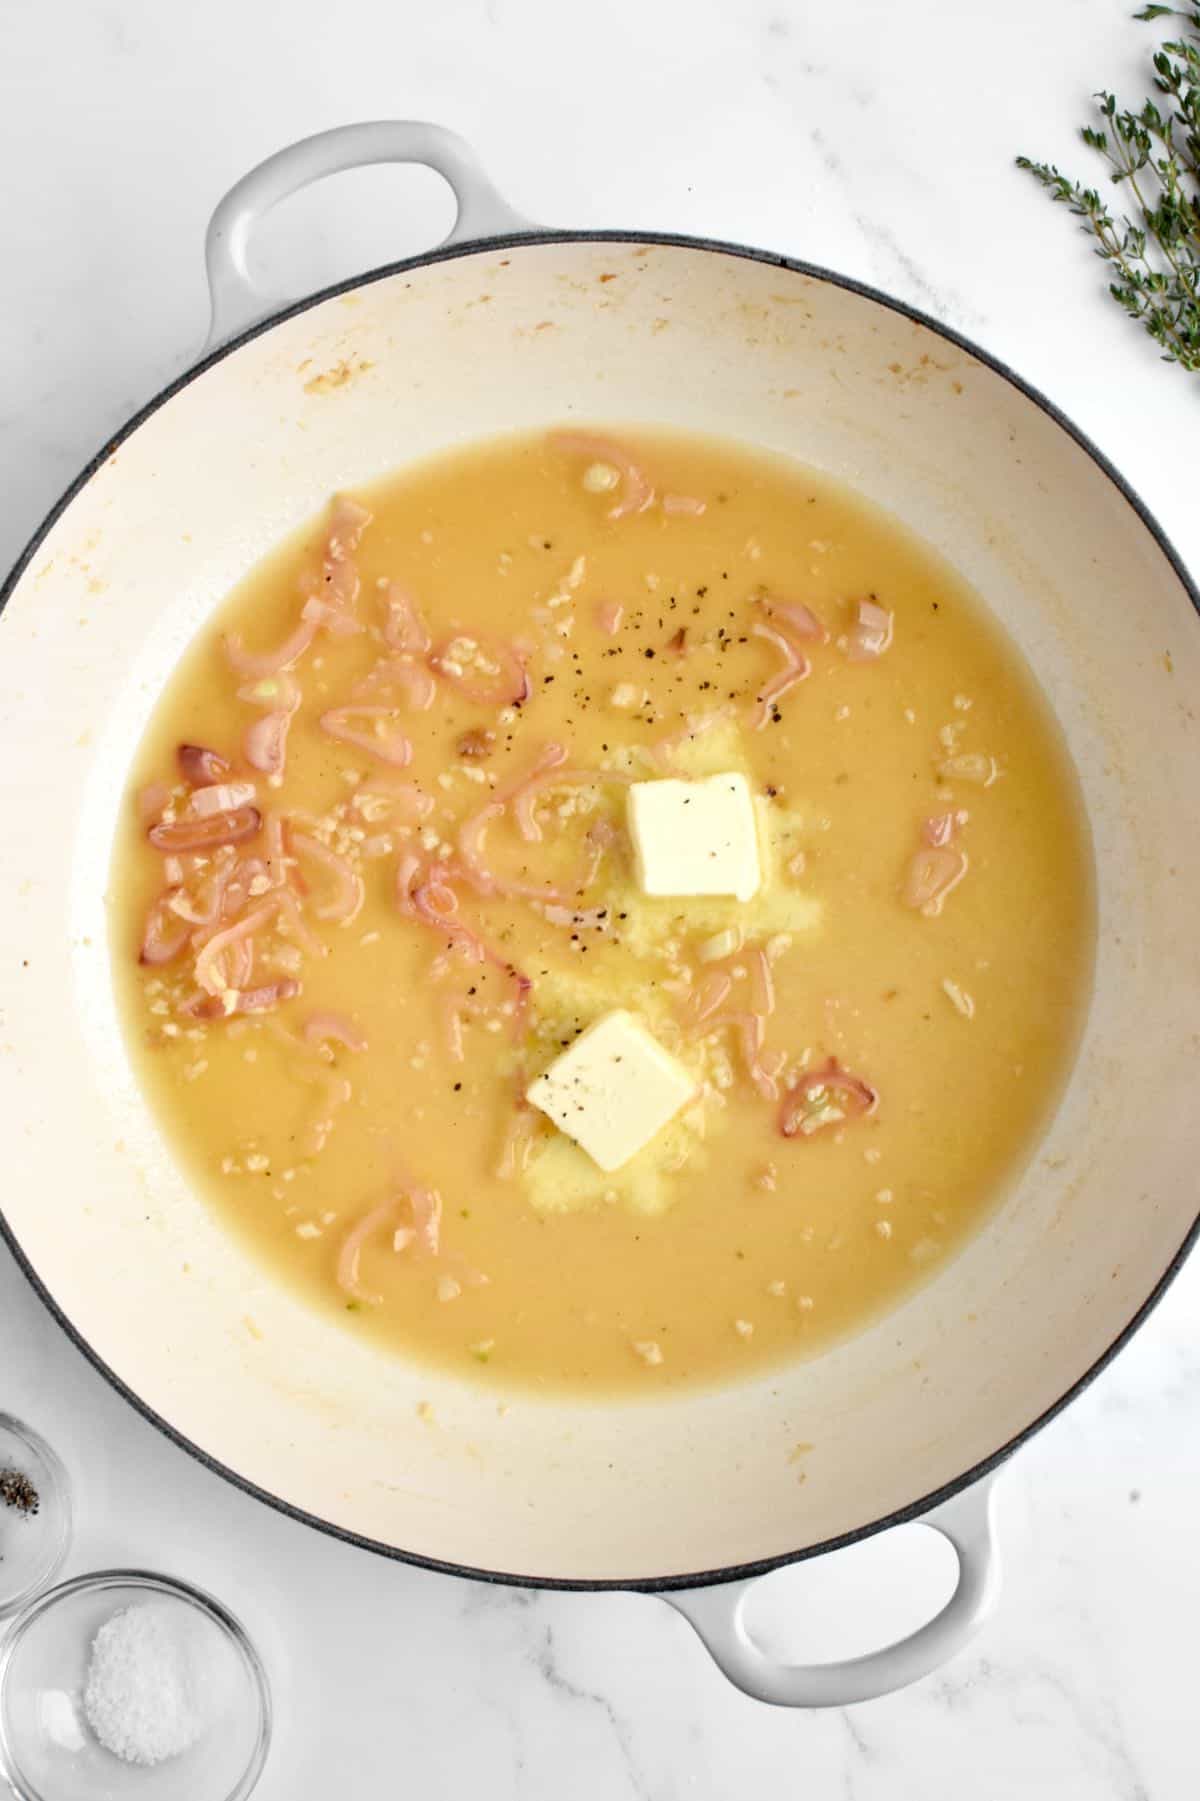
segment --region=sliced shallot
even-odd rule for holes
[[[317,918],[344,924],[350,923],[361,909],[366,894],[363,880],[346,859],[308,834],[293,831],[291,839],[294,850],[318,863],[333,879],[333,890],[325,900],[312,903],[312,911]]]
[[[258,794],[254,782],[221,782],[216,784],[199,788],[191,795],[188,805],[189,817],[202,818],[217,814],[230,814],[253,804]]]
[[[250,900],[260,898],[270,890],[272,884],[268,862],[262,857],[248,857],[242,856],[232,865],[225,883],[220,910],[228,918],[234,918]]]
[[[760,1093],[768,1100],[774,1100],[778,1093],[778,1084],[774,1075],[763,1059],[763,1049],[765,1034],[765,1019],[761,1013],[755,1011],[721,1014],[719,1023],[732,1027],[738,1036],[747,1073]]]
[[[910,861],[901,891],[903,904],[930,917],[940,914],[945,899],[962,880],[968,869],[968,854],[954,843],[957,831],[969,821],[969,812],[960,808],[926,818],[921,825],[921,846]]]
[[[326,552],[329,561],[338,562],[347,560],[357,548],[363,534],[373,520],[370,511],[347,495],[339,494],[333,498]]]
[[[606,463],[616,467],[623,479],[622,496],[608,512],[608,519],[618,520],[644,512],[653,505],[655,498],[654,488],[637,462],[619,445],[610,440],[584,433],[561,431],[551,434],[550,443],[553,448],[566,454],[584,458],[590,463]]]
[[[396,873],[395,894],[400,910],[437,930],[449,943],[461,946],[474,960],[483,962],[487,955],[482,938],[457,917],[459,902],[456,892],[434,873],[426,871],[419,856],[410,853],[400,859]]]
[[[273,900],[256,908],[235,923],[222,929],[209,938],[197,956],[195,967],[195,978],[200,987],[212,995],[219,995],[234,985],[227,980],[222,958],[227,949],[262,930],[275,913],[277,903]]]
[[[752,1010],[724,1011],[721,1004],[727,998],[732,984],[729,977],[725,975],[723,987],[710,986],[708,1001],[702,1001],[692,1024],[693,1035],[707,1037],[725,1029],[733,1029],[741,1048],[746,1072],[758,1090],[767,1099],[776,1099],[778,1088],[773,1069],[768,1067],[762,1051],[766,1028],[764,1015]]]
[[[297,624],[285,640],[273,650],[257,653],[246,651],[239,634],[226,634],[223,642],[227,659],[236,672],[253,679],[270,676],[289,668],[307,652],[321,628],[340,633],[361,629],[348,615],[358,591],[358,574],[351,558],[371,515],[354,501],[339,495],[333,502],[329,532],[326,541],[319,589],[307,595]]]
[[[249,1013],[269,1010],[301,994],[301,984],[295,978],[281,977],[269,984],[265,984],[252,989],[244,989],[238,993],[235,1011],[241,1013]]]
[[[933,848],[939,848],[951,844],[958,829],[968,822],[969,815],[965,809],[956,809],[942,814],[928,817],[922,822],[921,833],[922,844]]]
[[[233,812],[158,824],[150,828],[147,838],[154,848],[169,855],[180,855],[196,852],[206,852],[222,845],[240,843],[256,835],[261,828],[262,815],[255,806],[245,806]]]
[[[435,702],[437,694],[436,680],[428,665],[409,656],[396,655],[380,659],[357,684],[352,694],[355,700],[368,700],[384,691],[402,688],[414,710],[427,711]]]
[[[955,822],[953,812],[927,818],[922,824],[921,835],[923,844],[935,848],[949,844],[954,834]]]
[[[827,629],[819,618],[805,603],[781,601],[771,597],[763,597],[760,603],[765,613],[785,635],[802,642],[825,643],[828,638]]]
[[[749,965],[754,992],[754,1011],[766,1017],[773,1013],[775,1008],[775,995],[774,980],[769,957],[766,950],[760,947],[755,947],[746,952],[746,961]]]
[[[319,725],[326,735],[360,750],[394,767],[403,768],[411,761],[412,744],[395,723],[396,709],[386,706],[353,705],[329,710],[320,716]],[[376,730],[360,729],[351,722],[356,719],[374,720]],[[391,722],[390,730],[381,730],[385,721]]]
[[[398,1202],[392,1198],[367,1212],[351,1229],[342,1243],[336,1267],[336,1279],[340,1288],[354,1299],[364,1304],[377,1305],[382,1304],[382,1296],[366,1291],[361,1284],[360,1269],[362,1251],[373,1236],[386,1226],[394,1224]]]
[[[535,809],[539,796],[547,791],[562,787],[588,787],[606,783],[627,784],[634,778],[626,772],[607,770],[571,770],[558,768],[532,775],[512,799],[513,816],[522,837],[528,841],[542,841],[543,833],[536,816]]]
[[[427,664],[412,662],[399,662],[395,665],[393,678],[396,684],[404,689],[414,710],[425,711],[434,705],[437,695],[436,681]]]
[[[172,897],[168,893],[153,903],[146,917],[138,961],[145,966],[160,966],[172,962],[182,951],[190,936],[191,927],[185,920],[181,925],[178,913],[173,910],[171,904]],[[175,929],[168,931],[168,923]]]
[[[486,895],[506,895],[552,905],[570,905],[570,897],[567,892],[551,885],[530,883],[502,875],[487,863],[485,837],[491,823],[505,812],[504,802],[494,801],[463,823],[459,833],[459,853],[463,873],[479,893]]]
[[[347,496],[338,495],[332,503],[330,523],[323,555],[319,595],[342,619],[346,619],[357,598],[359,586],[358,572],[353,560],[353,554],[371,517],[369,512]]]
[[[408,852],[397,865],[395,889],[397,905],[403,914],[417,919],[435,931],[453,948],[459,948],[474,961],[491,963],[513,981],[517,991],[512,1020],[514,1037],[518,1037],[524,1028],[532,986],[530,979],[500,952],[494,949],[458,916],[458,896],[445,878],[444,866],[426,870],[418,856]]]
[[[940,914],[946,898],[966,875],[969,864],[967,853],[960,848],[945,846],[934,848],[924,847],[915,853],[908,867],[902,891],[903,904],[930,917]]]
[[[530,768],[493,794],[493,801],[503,806],[514,800],[549,771],[559,768],[565,763],[568,754],[565,746],[556,741],[549,741],[538,752]]]
[[[266,713],[247,728],[243,738],[243,752],[247,762],[266,776],[273,785],[280,782],[285,771],[287,742],[292,716],[291,711],[276,710]]]
[[[227,892],[238,871],[238,857],[232,847],[227,847],[214,857],[211,873],[198,891],[193,891],[180,886],[168,897],[166,904],[177,917],[188,922],[191,927],[207,928],[215,925],[224,912]]]
[[[235,633],[226,634],[224,640],[225,654],[231,666],[238,674],[252,678],[266,677],[290,668],[312,645],[318,630],[317,621],[302,618],[285,640],[273,650],[256,653],[245,650],[240,635]]]
[[[778,702],[787,692],[810,674],[811,664],[791,639],[771,626],[755,622],[751,627],[751,632],[773,644],[783,658],[782,667],[759,691],[756,697],[756,709],[752,718],[752,729],[761,730],[775,716]]]
[[[361,623],[341,606],[331,604],[318,595],[309,595],[300,611],[302,620],[313,622],[317,627],[329,631],[331,635],[343,637],[359,633],[364,629]]]
[[[785,1095],[780,1109],[778,1121],[780,1133],[787,1138],[797,1137],[810,1138],[827,1126],[841,1123],[848,1116],[866,1116],[874,1114],[878,1105],[878,1093],[871,1085],[842,1067],[835,1057],[830,1057],[824,1065],[801,1076]]]
[[[381,778],[359,784],[355,791],[352,804],[366,818],[377,817],[374,810],[377,805],[389,816],[398,815],[403,823],[415,823],[428,816],[435,804],[432,797],[424,793],[412,782]]]
[[[706,1037],[729,1028],[737,1035],[747,1074],[764,1098],[775,1099],[778,1092],[776,1055],[764,1053],[766,1021],[775,1009],[774,983],[765,951],[754,947],[741,959],[707,970],[685,1004],[685,1018],[693,1035]],[[727,1006],[734,991],[736,973],[744,974],[748,962],[753,989],[753,1006],[734,1010]]]
[[[209,748],[189,743],[182,743],[177,746],[176,759],[181,773],[185,781],[195,789],[223,782],[231,772],[231,766],[227,759]]]
[[[726,970],[710,972],[692,993],[689,999],[688,1009],[695,1024],[700,1025],[717,1012],[732,991],[733,982],[731,974]]]
[[[302,993],[301,984],[293,978],[285,977],[255,988],[237,991],[229,990],[221,994],[198,994],[181,1004],[178,1010],[189,1017],[206,1020],[217,1020],[239,1014],[261,1013],[269,1011]]]

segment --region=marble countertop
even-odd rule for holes
[[[1010,165],[1017,149],[1088,167],[1072,131],[1102,82],[1141,99],[1150,34],[1112,0],[1016,0],[986,12],[940,0],[863,0],[850,11],[810,0],[618,0],[587,10],[555,0],[445,0],[430,9],[357,0],[215,0],[191,9],[135,0],[9,9],[0,74],[0,156],[7,172],[0,336],[0,563],[5,565],[102,438],[196,354],[206,323],[200,242],[214,199],[254,161],[296,136],[359,117],[432,117],[467,134],[515,207],[554,225],[659,227],[768,245],[868,280],[948,321],[1015,366],[1089,432],[1139,490],[1193,568],[1200,569],[1196,380],[1164,366],[1106,298],[1085,243]],[[852,1710],[796,1716],[747,1701],[723,1681],[681,1619],[653,1598],[517,1593],[450,1580],[371,1558],[270,1513],[193,1463],[126,1406],[67,1343],[0,1250],[0,1405],[37,1424],[70,1462],[81,1518],[70,1570],[124,1563],[161,1568],[208,1585],[242,1613],[270,1663],[279,1704],[275,1748],[259,1792],[265,1801],[345,1795],[594,1801],[846,1796],[849,1801],[1189,1801],[1200,1789],[1192,1690],[1200,1577],[1193,1530],[1200,1482],[1200,1263],[1193,1261],[1131,1347],[1081,1399],[1023,1451],[1003,1478],[1000,1511],[1008,1581],[1002,1611],[969,1652],[908,1692]],[[424,248],[449,226],[449,197],[428,171],[373,170],[342,177],[280,209],[258,246],[264,279],[288,295]],[[872,1557],[871,1606],[861,1576],[836,1602],[841,1639],[919,1606],[932,1572],[913,1527]],[[773,1578],[784,1617],[827,1606],[831,1574],[804,1569]]]

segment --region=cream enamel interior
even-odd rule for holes
[[[1185,587],[1129,503],[1052,419],[986,366],[880,303],[803,274],[695,246],[550,241],[465,254],[381,279],[299,314],[230,353],[148,418],[71,502],[20,578],[0,624],[0,711],[13,749],[0,774],[8,830],[3,922],[9,953],[0,1096],[9,1152],[4,1217],[33,1270],[90,1347],[148,1406],[237,1475],[322,1520],[411,1553],[489,1570],[580,1581],[666,1577],[782,1556],[862,1526],[931,1494],[1026,1428],[1101,1356],[1161,1278],[1195,1216],[1189,1100],[1197,1064],[1200,761],[1188,699],[1200,682],[1200,629]],[[963,1254],[900,1310],[827,1356],[732,1390],[618,1405],[514,1401],[502,1418],[494,1394],[402,1366],[310,1312],[254,1265],[177,1175],[132,1083],[118,1031],[107,961],[102,889],[125,770],[170,667],[210,610],[266,549],[317,510],[328,494],[440,448],[570,415],[678,426],[757,442],[828,470],[894,512],[950,559],[998,611],[1053,698],[1082,778],[1098,856],[1100,922],[1096,992],[1076,1073],[1054,1124],[1016,1192]]]

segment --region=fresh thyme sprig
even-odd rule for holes
[[[1149,5],[1134,16],[1145,22],[1168,16],[1183,20],[1186,28],[1180,37],[1164,42],[1153,57],[1155,87],[1168,104],[1162,108],[1149,98],[1138,112],[1119,110],[1113,93],[1102,91],[1095,96],[1104,127],[1082,127],[1082,140],[1107,158],[1114,184],[1126,183],[1133,198],[1132,215],[1116,220],[1096,190],[1070,180],[1054,166],[1018,156],[1017,166],[1030,172],[1058,202],[1066,203],[1096,240],[1096,253],[1113,267],[1109,293],[1161,346],[1165,358],[1192,372],[1200,371],[1200,6]]]

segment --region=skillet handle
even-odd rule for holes
[[[428,122],[383,120],[342,126],[306,138],[276,152],[243,176],[218,203],[207,230],[205,251],[212,319],[205,351],[214,349],[269,311],[269,301],[253,286],[246,260],[251,232],[261,217],[286,198],[319,179],[353,168],[385,163],[416,163],[440,172],[453,191],[457,207],[456,223],[442,243],[450,245],[534,228],[499,195],[467,142],[446,128]]]
[[[959,1558],[959,1578],[953,1595],[937,1615],[906,1638],[857,1658],[820,1664],[784,1664],[765,1654],[747,1633],[743,1614],[754,1580],[662,1596],[688,1620],[725,1676],[748,1696],[774,1705],[812,1708],[842,1706],[873,1699],[917,1681],[958,1653],[993,1611],[1000,1593],[1000,1563],[995,1531],[993,1477],[988,1477],[920,1519],[946,1536]]]

